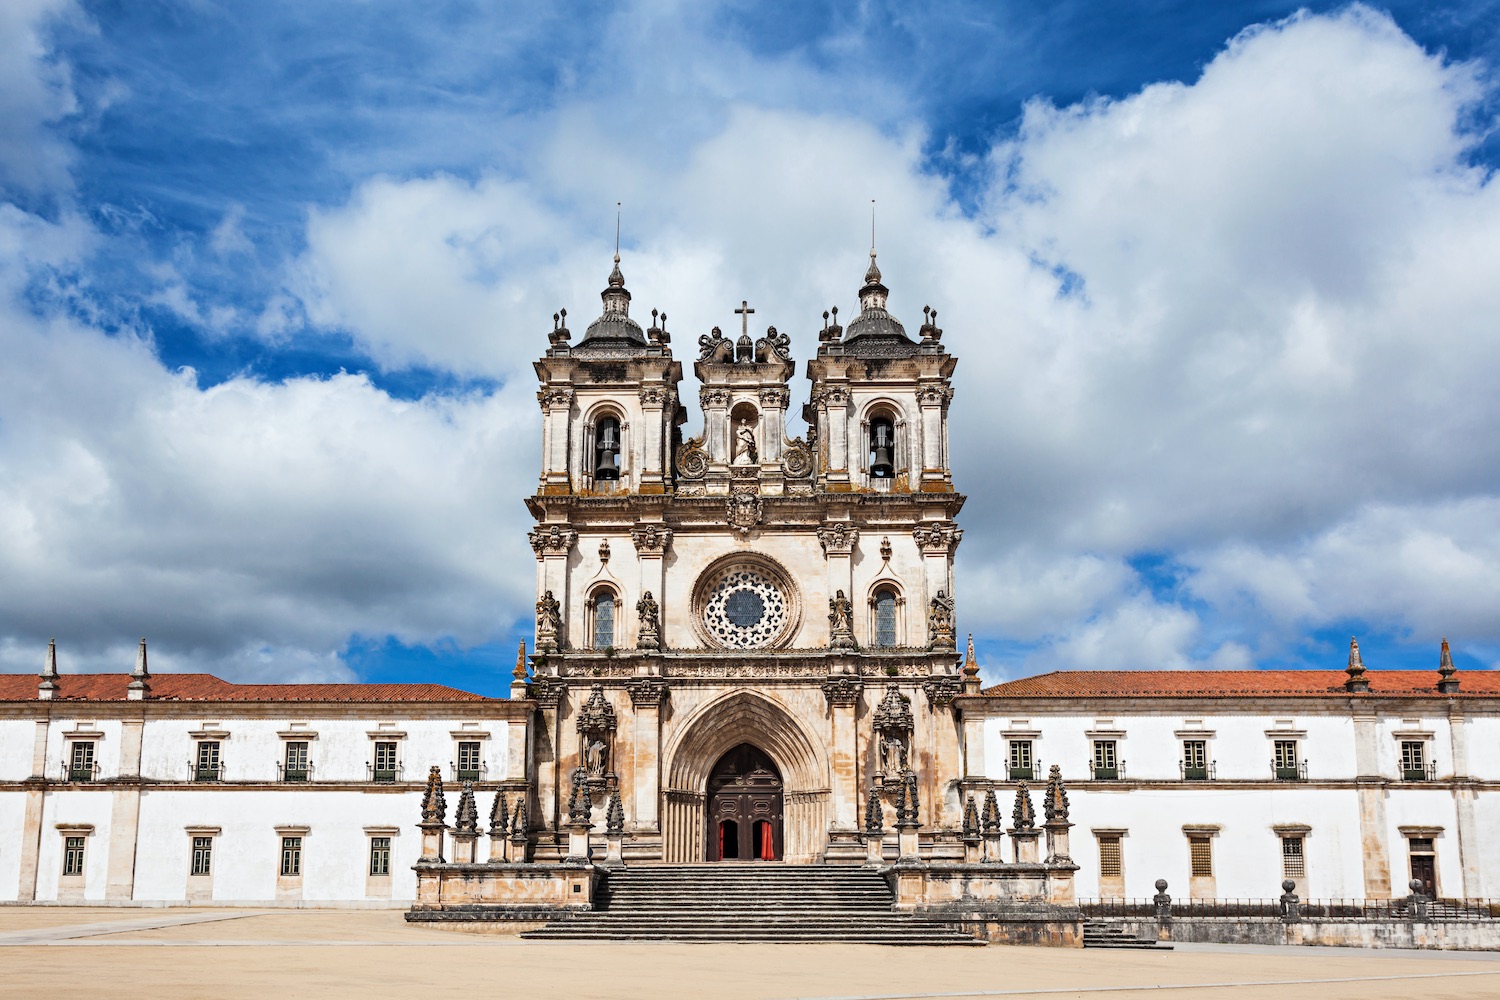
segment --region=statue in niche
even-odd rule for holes
[[[754,434],[747,419],[742,417],[735,432],[736,442],[733,464],[737,466],[746,466],[755,464],[758,460]]]
[[[830,612],[828,616],[830,623],[831,644],[836,648],[850,648],[854,646],[852,627],[852,603],[845,595],[842,589],[836,591],[836,596],[829,601]]]
[[[903,776],[908,769],[908,753],[904,743],[896,734],[889,734],[880,740],[880,762],[883,776],[889,780],[895,780]]]
[[[560,605],[551,590],[547,590],[542,598],[536,602],[537,625],[536,632],[536,644],[538,648],[547,651],[556,651],[559,647],[559,636],[561,629]]]
[[[639,618],[637,649],[659,649],[661,644],[659,630],[659,608],[650,591],[646,591],[636,606]]]
[[[585,749],[585,762],[589,778],[603,779],[606,773],[608,750],[607,745],[603,739],[597,736],[590,739]]]

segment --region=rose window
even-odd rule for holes
[[[707,590],[703,607],[703,622],[713,640],[724,647],[745,649],[766,646],[775,641],[785,629],[788,616],[787,598],[780,586],[767,575],[755,568],[737,567],[724,572]]]

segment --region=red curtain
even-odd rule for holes
[[[724,840],[725,824],[722,820],[718,825],[718,860],[724,860]]]
[[[759,852],[758,856],[760,860],[775,860],[772,827],[768,821],[759,821],[758,825],[760,834],[759,841]]]

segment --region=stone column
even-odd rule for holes
[[[763,467],[779,465],[785,436],[785,413],[789,400],[789,391],[783,385],[764,386],[759,390],[760,410],[760,459]]]
[[[50,719],[44,717],[36,720],[34,729],[33,752],[31,775],[27,783],[20,848],[20,872],[17,899],[26,903],[35,899],[45,797],[45,768]]]
[[[923,383],[917,390],[917,397],[921,412],[922,464],[920,486],[921,492],[943,492],[947,487],[949,478],[944,445],[944,412],[948,400],[951,396],[951,388],[941,381]]]
[[[626,683],[633,709],[632,745],[634,782],[631,798],[632,821],[627,828],[634,833],[660,834],[661,830],[659,809],[660,795],[660,711],[668,696],[667,683],[658,677],[638,677]]]
[[[126,719],[122,724],[118,786],[112,792],[106,891],[106,900],[127,900],[132,899],[138,839],[140,800],[140,772],[144,719]]]
[[[1356,788],[1359,807],[1361,850],[1364,879],[1364,896],[1369,899],[1389,899],[1391,894],[1391,882],[1385,796],[1387,781],[1379,772],[1378,737],[1378,717],[1371,711],[1356,709],[1353,720],[1356,758]]]
[[[848,432],[849,428],[848,407],[850,399],[849,389],[843,384],[828,385],[823,391],[821,402],[826,411],[827,440],[825,445],[827,465],[824,471],[828,490],[835,492],[848,492],[850,488]]]
[[[548,523],[539,525],[530,532],[528,537],[538,561],[538,598],[543,599],[548,593],[558,604],[560,626],[555,637],[556,648],[549,648],[548,639],[539,620],[537,638],[533,648],[539,655],[567,647],[571,611],[568,582],[568,556],[577,539],[577,532],[567,523]]]
[[[642,494],[665,494],[665,469],[666,453],[664,412],[670,403],[675,406],[675,394],[665,385],[653,385],[641,388],[639,394],[642,410],[642,461],[638,491]]]
[[[960,680],[953,676],[932,676],[922,683],[929,709],[927,730],[931,761],[959,761],[961,752],[958,723],[955,716],[954,700],[961,690]],[[942,829],[956,829],[963,820],[957,799],[950,804],[946,788],[958,776],[950,773],[939,773],[936,767],[927,767],[928,780],[926,793],[933,806],[931,811],[932,825]]]
[[[569,469],[569,428],[573,394],[571,386],[555,386],[539,391],[537,397],[543,412],[543,432],[542,453],[543,457],[542,492],[547,495],[565,495],[571,493],[572,485]]]
[[[852,553],[858,539],[859,529],[846,520],[827,521],[815,530],[825,556],[827,575],[827,593],[830,599],[841,591],[853,606],[858,606],[853,590],[852,575]],[[865,635],[865,631],[855,628],[856,639]],[[845,637],[842,644],[847,646],[849,638]],[[868,609],[863,609],[862,614],[868,615]]]
[[[951,520],[922,521],[912,531],[923,561],[923,577],[926,591],[922,598],[924,607],[941,591],[951,598],[953,594],[952,567],[954,557],[963,533]]]
[[[650,592],[657,603],[659,611],[659,633],[662,647],[671,648],[674,639],[681,646],[681,639],[674,635],[669,635],[666,628],[667,610],[667,599],[665,573],[665,556],[672,544],[673,530],[658,522],[642,522],[631,530],[631,538],[636,552],[640,575],[640,587],[638,595]]]
[[[1461,707],[1455,704],[1450,710],[1449,720],[1453,758],[1453,769],[1457,844],[1461,868],[1463,894],[1465,898],[1485,898],[1485,891],[1480,864],[1485,848],[1480,838],[1475,814],[1476,798],[1475,787],[1468,775],[1467,724]]]
[[[830,677],[821,685],[829,706],[831,729],[830,740],[832,776],[831,796],[833,809],[831,829],[840,833],[857,830],[860,800],[857,754],[856,714],[862,691],[862,681],[856,676],[841,675]]]
[[[536,784],[536,801],[533,819],[538,829],[550,832],[558,831],[560,807],[558,790],[559,768],[562,755],[561,702],[567,691],[567,684],[553,675],[534,679],[533,694],[538,706],[536,717],[536,738],[533,744]]]

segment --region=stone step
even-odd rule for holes
[[[1083,931],[1083,948],[1150,949],[1172,950],[1172,945],[1152,939],[1144,939],[1127,934],[1121,926],[1095,921],[1085,921]]]

